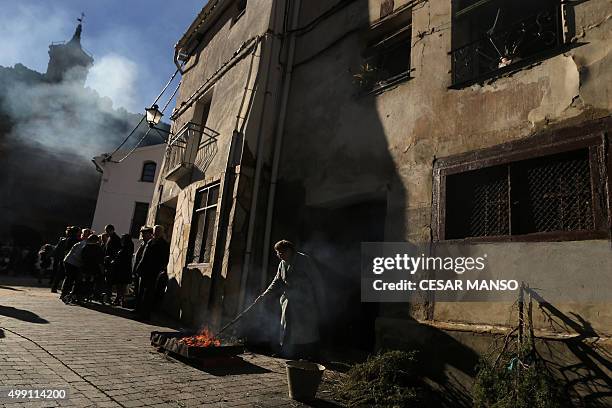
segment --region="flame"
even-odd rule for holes
[[[184,337],[178,341],[188,346],[197,347],[218,347],[221,345],[221,341],[219,339],[215,338],[213,334],[208,328],[204,328],[196,335]]]

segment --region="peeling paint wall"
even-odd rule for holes
[[[363,95],[353,82],[353,75],[359,70],[365,45],[364,35],[368,25],[378,19],[380,1],[356,0],[298,38],[281,168],[281,182],[288,186],[287,194],[276,199],[280,204],[291,195],[303,194],[306,208],[333,206],[339,202],[360,202],[370,194],[382,192],[386,196],[385,241],[427,242],[431,237],[432,166],[435,159],[494,146],[507,142],[524,139],[542,130],[609,116],[612,110],[610,57],[612,46],[612,3],[604,0],[591,0],[568,6],[572,9],[573,47],[561,53],[511,73],[475,85],[451,90],[451,2],[446,0],[416,1],[412,13],[411,78],[377,95]],[[493,307],[480,305],[453,305],[436,307],[432,318],[449,321],[508,324],[507,304]],[[609,305],[572,304],[561,306],[562,312],[582,315],[600,332],[610,335],[610,316],[605,311]],[[550,243],[555,248],[568,248],[567,255],[554,262],[576,266],[576,274],[589,274],[572,255],[575,244],[571,242]],[[329,6],[326,1],[313,1],[303,7],[300,25],[304,26]],[[299,239],[310,235],[308,223],[297,220],[293,226]],[[412,310],[412,318],[424,318],[428,315],[416,305]],[[593,241],[593,247],[607,247],[609,241]],[[541,316],[536,319],[541,328],[546,324]],[[409,308],[398,312],[408,318]],[[308,240],[303,238],[300,244],[309,246]],[[392,306],[386,313],[398,313]],[[547,271],[554,273],[553,265]],[[277,228],[284,231],[291,227]]]

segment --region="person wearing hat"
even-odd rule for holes
[[[145,225],[140,228],[141,242],[135,254],[134,259],[132,271],[132,276],[134,288],[134,293],[136,296],[136,308],[140,302],[140,277],[137,272],[137,268],[142,258],[146,244],[150,241],[153,236],[153,228]]]
[[[155,225],[153,228],[153,238],[148,241],[143,251],[142,256],[136,266],[136,272],[140,279],[139,288],[139,302],[136,310],[140,319],[144,320],[148,320],[158,298],[158,282],[166,272],[169,256],[169,243],[164,239],[165,231],[163,225]]]

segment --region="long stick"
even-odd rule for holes
[[[252,302],[253,303],[249,306],[242,312],[231,321],[219,330],[215,336],[216,337],[220,335],[223,332],[229,327],[231,326],[244,316],[252,307],[256,305],[258,301],[262,298],[262,295],[260,295]]]

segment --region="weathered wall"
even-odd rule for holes
[[[303,195],[306,207],[330,206],[340,202],[358,202],[368,195],[383,192],[387,201],[385,241],[429,241],[431,234],[432,166],[435,158],[476,150],[527,137],[542,129],[610,115],[612,105],[609,61],[612,47],[610,39],[612,6],[605,0],[591,0],[573,6],[577,47],[506,76],[461,89],[451,89],[451,1],[431,0],[418,3],[413,10],[411,79],[378,95],[360,95],[352,80],[359,67],[364,46],[363,36],[368,24],[378,18],[379,1],[357,0],[299,37],[281,167],[282,182],[288,187],[285,197],[277,197],[280,204],[291,195]],[[508,319],[507,306],[435,306],[434,318],[443,320],[506,324]],[[605,305],[572,304],[564,308],[563,313],[574,313],[588,320],[598,330],[609,334],[611,320]],[[557,265],[567,265],[578,275],[587,275],[591,272],[576,259],[575,242],[550,243],[558,256],[545,270],[553,274]],[[330,6],[323,1],[311,1],[301,13],[301,26]],[[308,223],[295,220],[295,228],[308,230]],[[606,240],[592,243],[594,249],[609,246]],[[424,314],[416,313],[413,317],[424,318]],[[593,286],[602,283],[588,280]],[[587,250],[580,257],[589,257]]]
[[[275,111],[272,98],[266,98],[265,94],[274,94],[278,79],[270,78],[268,87],[264,88],[265,75],[272,70],[267,64],[269,54],[275,50],[272,36],[263,37],[275,16],[271,0],[250,0],[244,15],[234,22],[235,2],[223,1],[219,4],[223,11],[210,28],[195,55],[187,65],[177,99],[177,110],[183,109],[185,104],[193,100],[192,95],[203,86],[209,89],[201,99],[211,98],[210,110],[206,123],[207,127],[219,133],[212,149],[214,156],[206,167],[196,165],[191,175],[176,183],[160,178],[161,194],[158,186],[153,201],[154,205],[165,203],[176,207],[171,244],[171,253],[168,271],[170,279],[169,290],[165,302],[166,309],[186,322],[196,325],[215,318],[210,312],[218,309],[218,302],[236,302],[237,292],[240,288],[241,248],[249,210],[253,171],[253,158],[259,137],[271,137],[271,117]],[[211,259],[215,262],[185,266],[196,189],[221,180],[221,195],[219,203],[225,202],[227,207],[223,213],[230,213],[228,230],[219,232],[220,216],[218,211]],[[243,160],[240,166],[231,169],[227,179],[228,160],[234,129],[240,129],[244,135]],[[198,122],[196,102],[178,115],[173,122],[174,133],[189,121]],[[258,36],[262,36],[255,44],[254,50],[239,58],[235,58],[235,53],[246,42]],[[154,208],[148,216],[151,221],[155,219],[156,212]],[[230,249],[237,253],[230,263]],[[219,242],[223,243],[223,247],[217,248]]]

